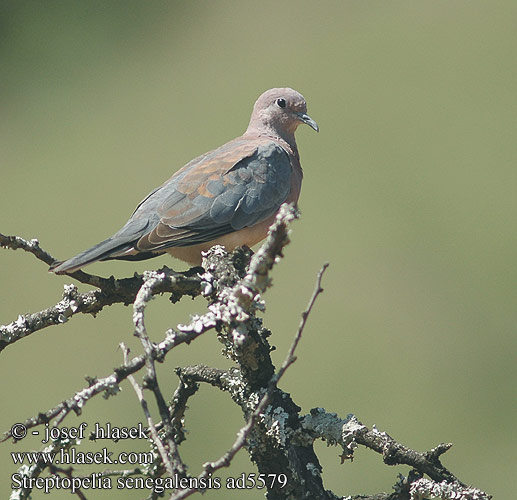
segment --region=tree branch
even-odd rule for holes
[[[0,325],[0,352],[8,346],[46,327],[65,323],[73,316],[80,313],[95,315],[105,307],[118,303],[126,305],[132,304],[144,282],[144,275],[139,275],[135,273],[134,277],[121,279],[94,277],[102,280],[101,289],[83,293],[79,293],[76,285],[65,285],[62,300],[55,305],[37,313],[21,315],[14,321],[6,325]],[[195,297],[201,293],[205,285],[194,268],[187,272],[180,273],[164,267],[157,272],[161,278],[152,291],[152,295],[171,293],[171,301],[175,302],[185,295]]]

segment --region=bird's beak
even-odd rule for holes
[[[300,120],[304,123],[308,125],[317,132],[319,132],[319,127],[317,123],[308,115],[304,113],[299,113],[298,116]]]

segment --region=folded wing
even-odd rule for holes
[[[134,217],[150,218],[144,214],[150,211],[158,215],[159,221],[153,229],[138,241],[136,248],[141,251],[158,251],[175,246],[188,246],[211,241],[221,236],[255,224],[273,215],[289,195],[290,189],[291,167],[289,157],[283,148],[272,140],[252,141],[241,140],[241,144],[232,144],[227,151],[221,148],[205,156],[195,167],[188,165],[174,176],[136,210]]]
[[[211,152],[192,160],[161,186],[153,191],[140,203],[127,223],[113,236],[63,263],[57,263],[50,268],[55,272],[73,271],[98,260],[117,259],[128,259],[135,260],[149,258],[171,247],[180,246],[189,246],[211,241],[221,236],[258,223],[274,214],[289,195],[292,172],[289,155],[279,144],[270,139],[241,139],[230,142]]]

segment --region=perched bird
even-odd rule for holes
[[[162,185],[154,190],[139,204],[126,224],[112,236],[91,248],[64,262],[56,261],[49,269],[55,273],[72,272],[94,262],[112,259],[139,260],[150,258],[166,252],[193,265],[201,264],[201,253],[216,244],[225,246],[228,252],[241,245],[252,246],[265,238],[279,208],[285,202],[298,202],[303,175],[294,134],[299,124],[304,123],[319,132],[318,124],[308,116],[304,96],[291,88],[275,88],[264,92],[255,103],[247,130],[243,135],[189,162]]]

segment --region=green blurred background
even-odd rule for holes
[[[272,329],[276,364],[282,361],[314,285],[315,274],[325,260],[331,263],[321,296],[299,348],[299,358],[281,383],[305,412],[318,405],[344,416],[352,411],[367,425],[375,424],[408,446],[424,451],[445,440],[455,443],[443,462],[462,479],[502,499],[514,493],[517,406],[516,389],[516,187],[517,3],[510,1],[393,1],[175,2],[171,1],[23,2],[3,0],[0,4],[0,98],[1,232],[38,240],[56,258],[67,258],[111,234],[123,224],[139,200],[191,158],[243,133],[255,98],[269,87],[290,86],[305,94],[310,115],[320,124],[320,135],[302,126],[297,135],[305,176],[301,199],[302,219],[293,226],[293,241],[274,273],[275,287],[267,293],[266,325]],[[85,385],[84,376],[104,376],[121,363],[120,341],[141,352],[132,335],[131,310],[117,304],[96,317],[76,317],[66,325],[42,330],[1,353],[0,430],[49,408]],[[57,302],[68,279],[48,274],[45,265],[24,252],[0,251],[0,323],[9,323],[21,313],[36,312]],[[186,424],[191,434],[180,450],[195,475],[204,461],[218,458],[230,445],[243,421],[239,410],[226,396],[204,386],[191,402]],[[339,464],[339,450],[317,443],[326,487],[344,495],[388,490],[405,467],[387,468],[375,453],[359,449],[354,463]],[[126,384],[117,398],[92,400],[82,416],[64,421],[67,426],[81,421],[133,425],[144,419],[132,389]],[[172,352],[158,374],[167,398],[176,386],[173,367],[193,363],[227,367],[214,334]],[[164,296],[150,304],[146,322],[153,340],[161,339],[165,329],[206,310],[202,298],[171,306]],[[90,272],[121,277],[166,264],[182,270],[186,265],[166,257],[142,263],[103,263],[90,266]],[[8,451],[38,449],[38,439],[28,438],[17,445],[0,446],[0,494],[8,496],[13,466]],[[144,498],[144,492],[85,492],[89,498]],[[208,492],[206,498],[263,498],[263,492]],[[223,475],[255,470],[244,451]],[[146,450],[145,443],[126,443],[109,449]],[[103,444],[87,443],[85,449],[98,451]],[[85,474],[100,470],[78,467]]]

